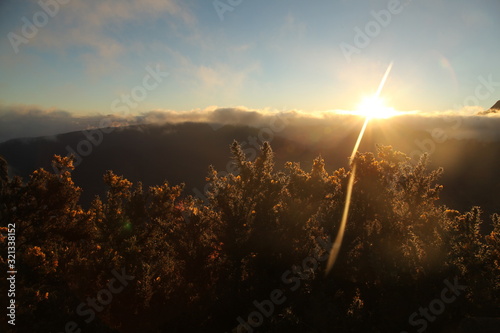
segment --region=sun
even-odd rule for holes
[[[354,112],[356,114],[370,119],[375,118],[384,119],[392,117],[398,115],[398,112],[394,108],[386,106],[383,99],[376,95],[371,95],[373,96],[368,96],[364,98],[359,104]]]

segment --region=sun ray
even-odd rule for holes
[[[393,62],[391,62],[388,67],[380,83],[376,93],[375,96],[379,97],[382,90],[390,73],[391,69],[392,71]]]
[[[329,273],[333,267],[339,254],[345,232],[349,211],[356,170],[356,166],[353,161],[369,122],[372,117],[368,115],[365,115],[365,120],[359,134],[351,155],[350,158],[350,162],[353,163],[352,169],[348,183],[346,194],[346,200],[342,217],[339,230],[332,246],[325,271],[325,276]],[[378,99],[393,65],[391,61],[381,81],[374,97]]]

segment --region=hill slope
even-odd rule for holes
[[[101,195],[106,191],[101,177],[108,169],[133,181],[141,181],[147,186],[159,184],[166,180],[171,184],[186,183],[185,194],[197,195],[203,192],[208,166],[213,165],[218,171],[231,171],[229,145],[235,140],[242,142],[248,157],[252,159],[262,139],[270,139],[276,158],[276,166],[281,169],[286,161],[300,162],[304,169],[310,168],[313,159],[319,155],[325,159],[328,171],[347,166],[347,162],[359,130],[358,123],[350,127],[328,124],[293,124],[281,132],[266,137],[258,128],[247,126],[225,126],[217,130],[204,123],[185,123],[173,125],[139,125],[120,128],[102,136],[101,141],[96,135],[97,145],[91,145],[88,156],[79,156],[74,174],[75,182],[84,189],[82,200],[85,205],[97,194]],[[375,144],[391,145],[409,155],[414,155],[416,147],[418,153],[431,150],[431,168],[444,167],[445,172],[441,181],[445,187],[442,196],[442,202],[458,209],[467,210],[476,205],[481,206],[488,215],[498,209],[499,203],[493,194],[500,192],[500,177],[494,167],[500,165],[497,142],[488,142],[471,139],[450,139],[440,143],[431,141],[428,131],[414,130],[403,121],[393,120],[390,126],[399,129],[390,131],[384,126],[375,122],[369,126],[359,151],[375,151]],[[81,142],[89,141],[83,132],[73,132],[51,137],[13,140],[0,144],[0,155],[4,156],[11,167],[10,173],[26,177],[35,169],[42,167],[51,171],[50,163],[54,154],[66,155],[70,151],[86,152]]]

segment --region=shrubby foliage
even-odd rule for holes
[[[281,172],[274,169],[272,148],[266,143],[255,161],[248,161],[236,141],[231,147],[238,173],[221,176],[211,167],[207,178],[210,188],[207,202],[182,194],[183,186],[161,185],[145,188],[109,171],[103,177],[109,189],[105,198],[96,197],[87,210],[79,205],[80,189],[71,181],[72,159],[55,156],[53,164],[58,173],[36,170],[25,183],[17,177],[8,178],[6,161],[0,158],[1,271],[7,271],[6,226],[15,222],[17,229],[17,278],[18,332],[63,332],[67,321],[75,321],[84,332],[224,332],[236,328],[238,315],[245,319],[255,308],[253,300],[266,300],[273,289],[281,289],[287,298],[259,328],[258,332],[383,332],[409,330],[407,317],[421,306],[440,296],[444,279],[456,279],[467,286],[466,294],[447,306],[446,310],[427,331],[452,330],[464,316],[497,316],[500,302],[500,217],[494,214],[490,233],[481,233],[481,209],[475,206],[470,212],[462,213],[437,204],[442,187],[437,182],[442,170],[427,171],[427,156],[423,156],[418,164],[412,165],[407,156],[388,147],[379,147],[377,153],[356,154],[357,171],[349,219],[341,252],[331,274],[325,277],[324,262],[307,270],[300,266],[305,258],[327,255],[324,244],[335,237],[339,227],[350,170],[340,169],[329,173],[322,158],[318,156],[309,172],[294,163],[287,163]],[[76,311],[78,305],[97,294],[113,276],[111,271],[123,269],[135,278],[88,324]],[[292,291],[283,274],[289,269],[301,286]],[[7,292],[2,284],[2,295]]]

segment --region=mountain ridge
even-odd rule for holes
[[[479,112],[478,115],[485,115],[493,113],[500,113],[500,100],[498,100],[492,107],[487,110]]]
[[[213,165],[217,171],[231,172],[231,154],[229,148],[233,140],[240,142],[249,159],[255,158],[260,143],[266,138],[258,128],[247,126],[226,125],[217,130],[205,123],[184,123],[157,125],[134,125],[119,128],[103,136],[102,142],[92,147],[90,154],[84,157],[73,173],[74,182],[83,189],[82,204],[87,204],[97,195],[104,195],[106,188],[101,178],[108,169],[134,182],[141,181],[146,186],[153,186],[167,181],[173,185],[185,183],[185,195],[203,196],[209,165]],[[499,203],[489,194],[500,192],[500,177],[490,166],[500,165],[500,157],[497,153],[497,142],[485,142],[469,139],[449,139],[443,142],[433,142],[431,133],[404,128],[404,124],[396,119],[388,124],[373,122],[366,132],[359,150],[376,152],[376,144],[391,145],[396,149],[410,155],[415,151],[415,142],[420,143],[421,149],[432,149],[429,168],[436,169],[443,166],[445,171],[441,179],[444,189],[442,193],[442,203],[465,211],[476,205],[482,207],[486,215],[496,211]],[[348,168],[348,158],[358,135],[359,127],[354,125],[350,128],[334,128],[324,125],[290,125],[285,131],[269,136],[275,156],[275,168],[282,169],[287,161],[300,163],[305,170],[311,167],[313,159],[320,155],[324,158],[329,172],[342,167]],[[0,153],[9,163],[11,175],[18,175],[26,179],[35,169],[44,168],[52,172],[51,161],[54,154],[67,155],[69,146],[74,152],[80,143],[89,139],[81,132],[72,132],[55,136],[24,139],[14,139],[0,144]],[[397,136],[390,136],[389,128],[399,128]]]

